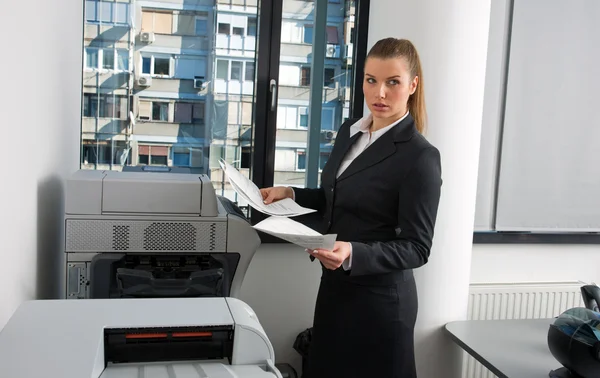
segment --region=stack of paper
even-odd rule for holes
[[[262,196],[258,187],[235,168],[221,159],[219,162],[230,183],[235,191],[256,210],[271,216],[255,225],[254,228],[305,248],[314,249],[319,248],[332,250],[337,236],[336,234],[323,235],[287,217],[296,216],[315,212],[316,210],[302,207],[290,198],[283,199],[269,204],[264,204]]]

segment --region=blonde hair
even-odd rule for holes
[[[418,84],[416,90],[408,99],[408,109],[414,120],[418,131],[423,134],[426,128],[427,123],[427,119],[421,62],[417,51],[414,45],[409,40],[392,38],[386,38],[379,41],[372,47],[367,56],[365,63],[371,57],[383,59],[404,58],[406,59],[411,76],[411,80],[418,76]]]

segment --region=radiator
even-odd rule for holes
[[[580,289],[586,283],[574,281],[575,282],[546,282],[524,283],[485,283],[471,284],[468,308],[468,320],[525,319],[551,318],[559,315],[564,311],[573,307],[584,306]],[[463,378],[495,378],[495,375],[465,352],[463,356],[463,369],[462,374]]]

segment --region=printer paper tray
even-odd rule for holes
[[[107,366],[99,378],[275,378],[276,374],[265,371],[261,367],[254,365],[239,365],[235,366],[217,362],[176,362],[168,363],[163,362],[159,363],[143,363],[121,364],[111,364]]]

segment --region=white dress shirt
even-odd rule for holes
[[[363,133],[347,152],[342,162],[341,163],[336,176],[337,179],[359,155],[379,138],[409,115],[408,110],[405,115],[394,123],[375,131],[370,131],[370,127],[372,123],[372,114],[362,118],[350,127],[350,137],[352,137],[359,132]],[[343,270],[350,270],[352,263],[352,245],[350,242],[350,255],[342,264]]]
[[[408,110],[403,117],[391,124],[376,131],[369,131],[373,120],[372,115],[365,116],[350,126],[350,138],[360,132],[363,133],[354,144],[349,149],[341,163],[335,178],[338,178],[358,156],[379,138],[409,115]],[[342,264],[343,270],[350,270],[352,263],[352,245],[350,242],[350,255]],[[295,201],[295,194],[292,187],[293,198]]]

